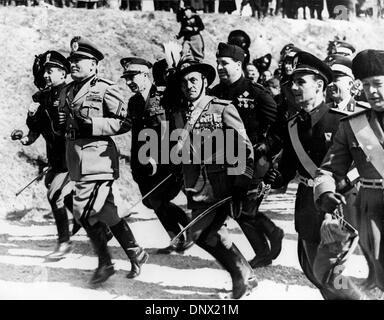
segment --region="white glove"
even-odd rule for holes
[[[33,116],[34,116],[37,111],[39,106],[40,106],[40,104],[35,102],[32,102],[29,107],[28,110],[28,115],[32,117]]]
[[[321,242],[324,244],[329,244],[337,242],[345,242],[349,237],[349,233],[341,228],[340,224],[338,220],[332,217],[332,215],[327,213],[325,216],[320,229],[321,238]]]

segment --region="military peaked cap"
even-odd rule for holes
[[[49,66],[58,67],[64,70],[68,73],[70,72],[70,64],[66,58],[63,55],[56,51],[48,51],[46,54],[45,59],[44,66]]]
[[[293,59],[293,70],[292,74],[299,73],[305,73],[314,74],[320,76],[325,81],[325,85],[327,85],[333,81],[333,75],[332,71],[328,65],[315,56],[305,51],[301,51],[296,54]]]
[[[331,43],[330,47],[331,47],[330,53],[333,54],[339,54],[347,56],[351,56],[356,50],[352,45],[344,41],[338,40],[331,41]]]
[[[354,78],[352,71],[352,60],[348,57],[336,54],[332,54],[327,57],[324,61],[331,69],[334,75],[334,77],[343,76],[348,76],[352,78]]]
[[[353,73],[357,79],[363,79],[368,77],[384,75],[384,50],[375,50],[369,49],[359,52],[355,57],[352,62],[352,69]]]
[[[141,73],[148,73],[149,71],[152,67],[152,63],[142,58],[136,57],[128,57],[120,60],[121,65],[124,69],[123,75],[120,77],[123,78]]]
[[[72,39],[70,43],[71,51],[70,56],[67,58],[70,60],[75,57],[79,57],[91,59],[96,59],[94,60],[101,61],[104,57],[104,56],[97,48],[94,44],[87,39],[83,37],[79,36],[77,36]]]

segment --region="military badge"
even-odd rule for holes
[[[244,97],[245,97],[249,96],[249,92],[247,91],[246,91],[241,95]]]
[[[51,53],[48,53],[46,56],[46,63],[50,61]]]
[[[76,52],[79,48],[78,42],[77,41],[73,41],[71,45],[71,48],[72,52]]]
[[[335,59],[333,56],[328,56],[325,60],[326,63],[330,66],[334,63]]]
[[[327,142],[331,142],[332,136],[332,132],[325,132],[324,134],[326,141]]]
[[[295,57],[292,62],[292,68],[295,69],[296,69],[298,62],[298,57]]]

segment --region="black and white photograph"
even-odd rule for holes
[[[384,0],[0,0],[0,287],[0,300],[118,300],[141,301],[139,319],[188,318],[212,314],[240,319],[242,302],[273,300],[384,300],[384,27]]]

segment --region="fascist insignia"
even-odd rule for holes
[[[73,41],[72,45],[71,46],[72,52],[76,52],[79,48],[78,42],[77,41]]]
[[[326,63],[331,66],[335,60],[336,59],[332,56],[328,56],[325,60]]]
[[[48,53],[46,57],[46,63],[50,61],[51,53]]]
[[[293,60],[292,64],[292,68],[295,69],[296,69],[298,62],[298,57],[295,57]]]

